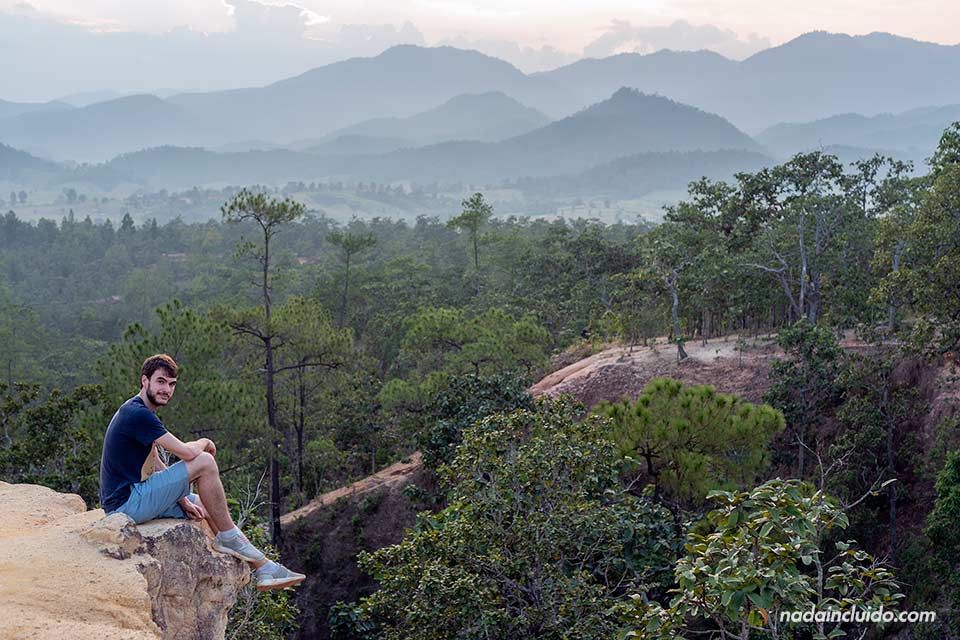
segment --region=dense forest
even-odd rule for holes
[[[161,417],[181,438],[213,437],[228,493],[278,549],[285,544],[280,514],[420,449],[436,488],[420,489],[424,509],[401,543],[361,555],[358,562],[380,588],[322,613],[334,638],[377,640],[468,638],[714,638],[954,637],[959,633],[960,489],[960,423],[952,413],[932,425],[909,371],[929,367],[953,377],[960,328],[960,127],[947,129],[924,169],[877,155],[848,165],[817,151],[722,182],[701,179],[657,226],[500,217],[481,192],[463,200],[455,217],[375,218],[338,223],[277,190],[227,189],[220,220],[137,224],[128,213],[118,224],[74,216],[25,222],[12,209],[0,221],[0,478],[74,492],[96,507],[101,438],[110,415],[135,389],[140,362],[151,353],[168,352],[182,365],[180,392]],[[669,379],[656,379],[637,397],[585,407],[567,398],[532,400],[525,390],[560,360],[614,342],[643,346],[665,336],[679,361],[691,342],[727,335],[745,350],[754,336],[772,331],[782,351],[762,404]],[[937,610],[937,621],[913,625],[815,622],[783,623],[779,612],[850,606]],[[313,605],[281,593],[256,601],[256,624],[233,630],[233,637],[281,637],[296,633],[296,609]],[[867,348],[851,352],[840,339],[852,334]]]

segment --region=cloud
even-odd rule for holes
[[[326,16],[292,2],[269,4],[252,0],[222,0],[226,29],[206,33],[182,26],[159,33],[138,33],[129,27],[104,29],[33,9],[30,5],[0,9],[0,57],[18,61],[5,70],[0,98],[19,101],[42,101],[76,93],[105,90],[124,92],[149,92],[164,88],[199,91],[268,84],[338,60],[358,56],[373,56],[396,44],[425,44],[423,34],[412,24],[338,24]]]
[[[561,51],[549,45],[544,45],[538,49],[533,47],[521,45],[512,41],[497,39],[481,39],[471,40],[461,35],[456,37],[442,39],[436,44],[451,46],[464,49],[473,49],[485,54],[505,60],[526,73],[549,70],[571,63],[581,56],[572,53]]]
[[[311,29],[309,37],[323,42],[341,53],[340,58],[363,55],[375,55],[392,46],[403,44],[426,45],[423,34],[409,21],[398,28],[391,24],[372,25],[368,24],[335,24],[331,22]]]
[[[706,49],[711,50],[733,59],[743,59],[756,52],[771,46],[770,39],[751,33],[745,40],[731,30],[711,25],[695,25],[683,20],[678,20],[669,25],[661,26],[636,26],[625,20],[613,20],[602,35],[585,47],[584,56],[599,58],[626,52],[649,53],[663,49],[681,50],[685,51]]]

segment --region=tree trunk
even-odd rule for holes
[[[263,292],[266,336],[264,337],[266,397],[268,426],[271,432],[270,471],[271,485],[270,496],[270,521],[271,543],[280,548],[282,541],[280,514],[281,499],[280,490],[279,452],[281,435],[277,417],[274,382],[274,357],[272,340],[271,313],[271,303],[269,281],[269,234],[265,233],[263,265]]]
[[[350,254],[347,252],[345,263],[345,281],[338,317],[338,329],[342,329],[345,321],[345,313],[347,304],[349,288],[350,268]]]
[[[305,426],[305,411],[306,393],[304,377],[304,370],[302,366],[297,369],[298,374],[299,396],[299,412],[296,430],[297,484],[297,489],[298,493],[302,493],[304,484],[303,473],[303,438]]]
[[[892,263],[892,273],[898,273],[899,270],[902,252],[905,244],[903,240],[898,240],[895,246]],[[896,329],[896,305],[891,301],[888,306],[888,315],[887,328],[892,334]]]
[[[895,477],[894,448],[894,440],[896,424],[889,416],[889,381],[885,379],[883,393],[883,405],[887,423],[886,446],[887,479]],[[887,487],[888,494],[890,539],[889,548],[892,561],[896,562],[897,526],[897,509],[895,483]]]
[[[800,282],[798,311],[801,318],[805,315],[808,284],[808,259],[805,241],[805,215],[801,214],[800,220],[798,223],[798,235],[800,262],[801,271],[800,276]]]
[[[475,265],[475,284],[477,297],[479,297],[481,288],[480,283],[479,258],[478,240],[479,232],[478,230],[473,236],[473,242]]]
[[[812,324],[816,324],[819,316],[820,300],[820,282],[821,278],[819,272],[811,278],[810,292],[808,296],[808,301],[807,318]]]
[[[805,426],[801,424],[799,433],[798,434],[798,478],[803,479],[805,467],[805,457],[804,436]]]
[[[677,357],[678,363],[689,356],[685,351],[683,345],[683,339],[681,333],[678,311],[679,307],[679,295],[678,286],[679,274],[675,268],[667,279],[667,283],[670,291],[672,302],[671,313],[674,336],[677,346]]]

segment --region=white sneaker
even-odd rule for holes
[[[292,587],[298,585],[306,579],[306,575],[292,571],[278,563],[271,562],[256,570],[257,582],[257,590],[262,591]]]
[[[212,544],[213,549],[219,552],[224,553],[248,562],[258,562],[265,559],[264,554],[253,545],[249,541],[245,536],[241,533],[228,540],[224,540],[218,532]]]

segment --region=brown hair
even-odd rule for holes
[[[164,354],[157,354],[147,358],[143,363],[141,370],[141,376],[146,376],[149,380],[157,369],[164,369],[169,376],[175,378],[178,376],[178,366],[171,356]]]

